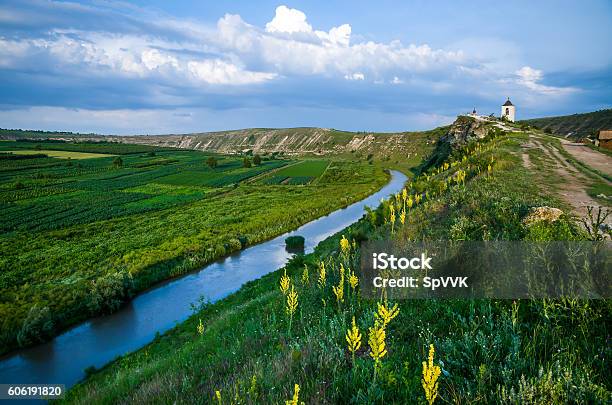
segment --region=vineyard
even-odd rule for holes
[[[351,184],[342,177],[328,177],[323,184],[307,184],[322,173],[329,162],[306,163],[264,157],[260,164],[245,167],[243,156],[212,155],[197,151],[156,148],[138,145],[43,142],[39,149],[36,142],[4,142],[0,144],[0,156],[24,156],[24,158],[0,158],[0,272],[0,352],[46,340],[69,325],[100,313],[112,312],[137,292],[157,282],[198,268],[211,261],[252,244],[268,239],[370,194],[386,182],[386,176],[381,169],[364,163],[352,163],[352,171],[359,174]],[[280,171],[290,164],[302,168],[287,175],[292,181],[279,185],[244,182],[249,179]],[[81,159],[67,159],[71,153],[104,154]],[[16,155],[7,151],[36,151],[33,156]],[[48,150],[69,154],[61,157],[52,157]],[[215,165],[208,164],[213,156]]]

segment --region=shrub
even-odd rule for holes
[[[261,158],[259,154],[256,154],[253,159],[253,164],[256,165],[260,165],[261,163]]]
[[[293,249],[298,248],[303,248],[305,243],[305,238],[301,236],[297,235],[293,236],[291,236],[285,239],[286,247],[289,248]]]
[[[90,293],[88,298],[87,305],[92,313],[111,313],[117,310],[127,299],[131,297],[133,289],[133,281],[131,275],[126,271],[122,271],[103,276],[92,282]]]
[[[20,347],[42,342],[49,338],[53,333],[54,325],[49,308],[47,307],[40,307],[35,304],[29,311],[27,316],[23,322],[22,326],[17,336],[17,340]]]

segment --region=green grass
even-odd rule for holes
[[[338,254],[340,233],[356,239],[439,240],[581,240],[586,236],[564,215],[558,222],[528,227],[521,222],[532,206],[562,206],[556,197],[542,193],[533,173],[522,166],[520,145],[523,135],[493,140],[490,149],[477,153],[458,166],[469,173],[466,186],[454,186],[448,191],[432,194],[455,168],[426,180],[423,176],[412,181],[415,189],[432,191],[430,200],[410,210],[407,225],[390,234],[388,202],[371,212],[358,223],[321,243],[313,254],[296,258],[285,268],[299,294],[299,305],[290,327],[283,296],[278,287],[282,269],[247,284],[240,291],[212,305],[206,305],[187,320],[142,349],[118,359],[69,391],[65,403],[131,402],[150,403],[211,403],[218,389],[225,403],[280,403],[292,397],[294,384],[300,385],[300,401],[307,403],[425,403],[420,375],[430,343],[436,347],[435,361],[443,370],[439,383],[439,398],[435,403],[608,403],[612,397],[609,370],[610,300],[411,300],[398,302],[399,314],[386,328],[386,354],[375,379],[373,362],[368,350],[368,328],[373,326],[377,303],[346,291],[344,302],[337,304],[330,286],[339,284],[338,265],[354,269],[358,264],[358,250],[347,258]],[[362,344],[353,361],[344,337],[354,315],[362,335]],[[323,289],[316,285],[318,262],[326,262],[327,282]],[[488,165],[493,156],[492,173],[479,175],[477,168]],[[301,280],[305,265],[310,272],[307,286]],[[196,330],[200,320],[205,327],[201,337]]]
[[[23,150],[7,151],[10,153],[21,155],[32,155],[43,154],[53,158],[70,159],[80,160],[81,159],[88,159],[114,156],[116,155],[97,153],[76,152],[70,151],[60,151],[52,150],[38,149],[36,150]]]
[[[278,187],[245,183],[247,179],[281,168],[292,161],[271,160],[250,168],[242,167],[242,157],[218,156],[218,166],[212,170],[205,164],[210,154],[181,150],[162,150],[133,153],[132,145],[98,145],[58,143],[59,147],[77,151],[57,151],[64,156],[87,153],[82,151],[111,149],[122,156],[123,167],[115,167],[112,156],[74,161],[53,157],[13,160],[0,158],[0,326],[0,353],[20,345],[27,345],[46,339],[77,322],[102,313],[112,312],[133,295],[159,281],[183,274],[246,246],[266,240],[371,194],[386,182],[387,176],[378,168],[372,168],[364,162],[355,164],[353,170],[361,174],[357,182],[347,182],[342,178],[330,178],[322,185]],[[307,162],[299,165],[304,173],[321,173],[327,162]],[[1,148],[15,148],[14,142],[3,142]],[[41,319],[53,325],[50,329],[42,326]]]

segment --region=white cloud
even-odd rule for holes
[[[356,72],[349,75],[346,75],[343,77],[347,80],[356,80],[361,81],[365,80],[365,75],[362,73]]]
[[[189,72],[197,79],[210,84],[229,85],[239,85],[257,83],[273,79],[276,75],[272,73],[254,72],[244,70],[233,64],[225,62],[221,60],[205,60],[203,61],[190,61],[187,65]]]
[[[399,78],[400,77],[394,76],[391,82],[393,84],[402,84],[405,82]]]
[[[577,89],[570,87],[561,87],[547,86],[539,83],[543,78],[543,71],[527,66],[524,66],[515,72],[517,77],[516,82],[521,85],[535,92],[545,95],[563,95],[577,91]]]
[[[293,33],[298,32],[312,32],[312,26],[306,22],[306,16],[302,11],[295,9],[291,9],[284,5],[282,5],[276,8],[276,9],[274,18],[266,24],[266,31],[271,32]]]
[[[141,59],[144,65],[150,70],[157,69],[165,65],[169,65],[175,68],[179,67],[178,61],[175,57],[163,54],[159,51],[155,49],[147,49],[141,53]]]

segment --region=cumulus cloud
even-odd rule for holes
[[[291,9],[284,5],[282,5],[278,7],[277,6],[274,18],[266,24],[266,31],[271,32],[281,32],[285,33],[304,32],[312,32],[312,26],[306,22],[306,16],[302,11],[295,9]]]

